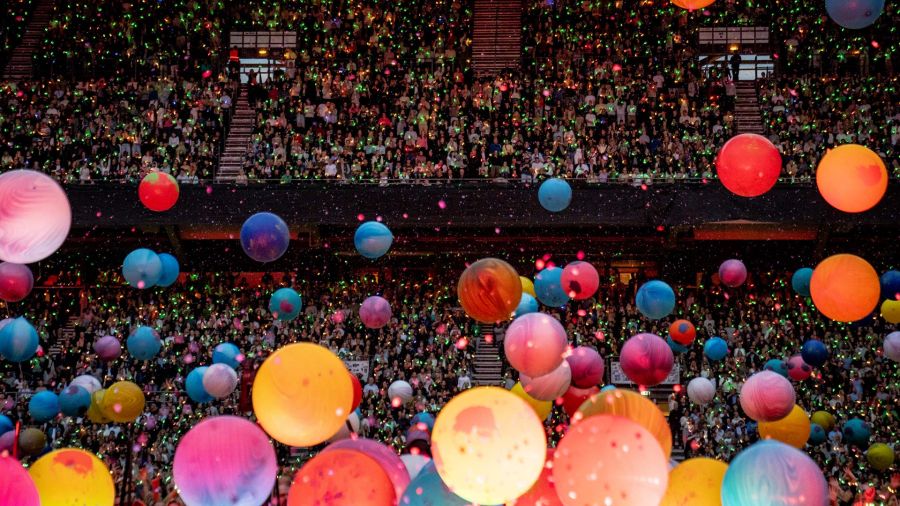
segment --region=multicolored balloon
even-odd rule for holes
[[[620,355],[620,365],[622,370],[629,379],[639,385],[648,386],[655,386],[666,380],[674,365],[674,356],[672,350],[664,340],[658,336],[648,333],[641,333],[630,338],[622,347]]]
[[[531,397],[540,401],[552,401],[564,395],[571,383],[572,373],[569,363],[564,360],[554,371],[548,374],[536,377],[531,377],[520,372],[519,380],[525,392]]]
[[[29,469],[29,473],[34,482],[43,505],[74,505],[113,506],[115,501],[115,493],[112,475],[104,463],[92,453],[80,449],[66,448],[49,452],[37,460]]]
[[[884,10],[885,0],[826,0],[826,9],[831,19],[842,27],[855,30],[865,28],[875,23]]]
[[[687,384],[687,394],[689,399],[694,403],[702,406],[707,404],[714,399],[716,392],[716,387],[714,383],[705,377],[695,377]]]
[[[661,319],[671,314],[675,306],[675,294],[671,287],[665,282],[658,280],[651,280],[641,286],[636,295],[636,304],[639,311],[647,318],[653,320]]]
[[[235,370],[241,366],[242,354],[237,345],[229,342],[225,342],[217,345],[213,350],[212,360],[214,364],[223,364]]]
[[[521,373],[534,377],[542,376],[550,373],[557,369],[563,361],[568,343],[565,329],[557,319],[545,313],[531,313],[516,318],[506,331],[504,342],[504,348],[507,359],[512,367]]]
[[[394,450],[379,442],[364,438],[351,438],[335,442],[326,447],[323,452],[338,450],[348,450],[360,452],[375,460],[391,481],[394,487],[397,497],[401,497],[410,482],[410,477],[403,462]]]
[[[761,438],[768,439],[773,439],[799,449],[803,449],[809,439],[811,431],[811,425],[809,417],[805,411],[800,407],[795,405],[790,413],[782,419],[770,422],[760,422],[758,428]]]
[[[128,381],[119,381],[107,388],[100,402],[100,407],[106,417],[115,422],[124,423],[134,422],[143,412],[145,405],[145,397],[142,390],[135,383]]]
[[[151,328],[146,326],[141,326],[132,333],[126,341],[126,346],[128,351],[134,359],[144,361],[152,359],[158,354],[162,347],[162,343],[157,332]]]
[[[0,328],[0,356],[12,362],[18,363],[26,361],[32,358],[37,352],[39,346],[39,342],[37,332],[31,324],[23,317],[19,317]]]
[[[594,266],[587,262],[581,261],[576,261],[568,264],[564,267],[561,276],[561,286],[569,298],[577,300],[582,300],[590,298],[596,293],[599,286],[599,275]]]
[[[805,267],[797,270],[792,276],[791,281],[792,289],[798,294],[805,297],[810,297],[810,283],[813,272],[812,268]]]
[[[30,293],[33,287],[34,279],[30,268],[26,265],[4,262],[0,264],[0,300],[8,302],[18,302],[26,298]]]
[[[235,370],[229,365],[222,363],[215,363],[207,368],[203,375],[202,382],[204,390],[210,395],[218,400],[227,397],[232,394],[237,386],[238,380]]]
[[[718,274],[723,285],[733,288],[739,287],[744,284],[748,276],[746,267],[741,260],[734,259],[730,259],[723,262],[719,267]]]
[[[159,278],[156,283],[157,286],[164,287],[168,287],[176,282],[180,274],[180,266],[177,259],[172,255],[168,253],[160,253],[158,256],[162,265],[162,270]]]
[[[58,183],[46,174],[30,170],[13,170],[0,175],[0,260],[20,264],[36,263],[52,255],[63,243],[68,235],[71,225],[72,217],[70,204],[65,193]]]
[[[521,300],[522,288],[522,281],[513,267],[504,261],[494,258],[484,258],[468,266],[461,275],[457,285],[457,292],[460,303],[467,315],[479,322],[493,324],[499,321],[504,321],[508,319]]]
[[[194,402],[201,403],[212,402],[215,399],[203,388],[203,376],[208,368],[207,366],[202,366],[194,369],[187,375],[185,382],[185,387],[188,395]]]
[[[782,376],[774,372],[765,370],[754,374],[748,378],[741,388],[739,397],[741,408],[748,417],[758,422],[769,422],[779,420],[791,413],[796,401],[796,397],[794,389],[790,382]]]
[[[605,371],[605,364],[603,359],[597,350],[589,346],[577,346],[565,357],[571,369],[571,383],[578,388],[589,388],[597,385],[602,382]]]
[[[599,415],[612,415],[624,417],[639,425],[652,435],[658,443],[664,454],[666,459],[670,458],[672,447],[672,433],[666,418],[658,407],[646,397],[634,391],[617,388],[592,395],[582,404],[574,418],[574,423],[581,423],[579,420]]]
[[[368,259],[375,259],[379,258],[387,253],[391,246],[394,238],[389,228],[380,222],[374,221],[368,221],[360,225],[357,229],[354,235],[354,244],[357,251],[364,257]]]
[[[289,246],[290,232],[286,223],[277,215],[267,212],[262,212],[253,215],[246,220],[242,226],[240,234],[240,240],[243,250],[251,259],[263,263],[273,262],[283,256]]]
[[[164,172],[152,171],[145,176],[141,181],[138,188],[138,195],[141,202],[147,209],[157,212],[163,212],[169,210],[177,203],[180,193],[179,185],[176,179],[169,174]]]
[[[101,360],[108,362],[117,359],[121,354],[122,349],[121,344],[116,337],[107,335],[102,337],[94,343],[93,348],[95,352]]]
[[[300,313],[302,306],[302,301],[301,297],[294,289],[285,287],[275,291],[269,301],[269,310],[278,320],[287,321],[295,319]]]
[[[359,315],[361,320],[366,327],[372,329],[378,329],[383,327],[389,323],[392,316],[390,304],[387,300],[379,296],[371,296],[364,300],[359,309]]]
[[[752,445],[739,453],[731,462],[722,483],[722,506],[792,505],[801,506],[823,506],[829,504],[828,486],[820,468],[806,453],[783,443],[771,440],[763,440]]]

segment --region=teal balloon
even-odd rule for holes
[[[530,313],[537,312],[539,308],[537,300],[529,294],[523,292],[520,300],[519,304],[515,310],[514,317],[517,317],[526,314]]]
[[[844,423],[842,430],[843,441],[847,444],[861,448],[867,448],[871,434],[871,430],[868,424],[859,418],[854,418]]]
[[[354,243],[357,250],[362,256],[368,259],[376,259],[386,254],[390,248],[394,238],[388,227],[381,223],[376,221],[368,221],[360,225],[357,229],[354,235]]]
[[[0,435],[4,434],[9,431],[14,430],[15,425],[10,418],[5,415],[0,414]]]
[[[800,295],[806,297],[810,297],[810,283],[813,272],[812,268],[805,267],[799,269],[792,274],[791,283],[792,287],[795,292]]]
[[[158,335],[152,328],[145,326],[141,326],[133,333],[128,338],[126,342],[127,349],[131,356],[138,360],[149,360],[155,357],[161,349],[162,345],[161,341]]]
[[[299,294],[291,288],[281,288],[274,292],[269,301],[269,311],[276,316],[278,320],[287,321],[295,319],[300,313],[302,305],[302,300]]]
[[[442,480],[436,470],[433,460],[427,464],[409,484],[403,494],[398,504],[406,506],[468,506],[472,503],[461,498],[452,492]]]
[[[811,426],[810,435],[808,441],[809,445],[817,445],[821,444],[825,442],[827,438],[827,434],[823,427],[817,424],[813,423]]]
[[[600,389],[600,392],[604,392],[613,390],[617,389],[615,385],[606,385]]]
[[[774,440],[763,440],[752,445],[740,452],[731,462],[722,481],[721,498],[723,506],[825,506],[829,504],[828,486],[821,469],[806,453],[788,445]]]
[[[39,345],[39,341],[37,332],[33,326],[23,317],[19,317],[4,325],[0,331],[0,355],[7,360],[18,363],[26,361],[32,358],[37,352]]]
[[[660,280],[651,280],[641,286],[638,290],[636,297],[636,304],[639,311],[646,317],[653,320],[661,319],[671,314],[675,306],[675,294],[672,288],[666,283]]]
[[[414,416],[411,420],[411,425],[415,426],[420,423],[425,424],[429,432],[433,429],[435,421],[435,417],[431,413],[425,412],[420,412]]]
[[[572,198],[572,189],[567,181],[557,178],[552,178],[543,182],[540,186],[538,193],[538,199],[542,207],[548,211],[553,212],[560,212],[566,209],[570,205]]]
[[[82,416],[86,413],[91,404],[91,394],[83,387],[76,385],[70,385],[59,394],[59,404],[60,410],[64,415],[73,417]]]
[[[771,359],[766,362],[763,369],[778,373],[780,375],[786,378],[788,377],[788,370],[787,365],[785,361],[780,359]]]
[[[725,358],[728,352],[727,342],[723,339],[719,337],[713,337],[704,343],[704,354],[710,361],[719,361]]]
[[[162,265],[162,269],[160,277],[157,282],[157,286],[166,287],[170,286],[176,282],[180,273],[180,266],[176,258],[170,254],[166,253],[162,253],[158,255]]]
[[[60,413],[60,406],[59,397],[53,392],[45,390],[34,394],[29,401],[28,410],[30,417],[37,423],[43,423],[53,419],[56,415]]]
[[[674,353],[685,353],[690,350],[688,347],[676,342],[669,336],[666,340],[667,343]]]
[[[534,287],[537,298],[542,304],[552,307],[561,307],[568,303],[570,299],[562,287],[561,280],[563,269],[558,267],[549,267],[540,271],[534,278]]]
[[[236,370],[240,365],[240,361],[238,359],[241,353],[240,349],[235,344],[228,342],[221,343],[214,348],[213,355],[213,363],[215,364],[222,363],[227,365]]]
[[[129,284],[135,288],[144,289],[150,288],[157,284],[162,273],[162,262],[159,257],[154,251],[144,248],[139,248],[128,254],[123,262],[122,272],[124,277]]]
[[[194,402],[201,403],[205,403],[213,401],[215,399],[204,389],[202,381],[204,374],[208,368],[207,366],[202,366],[194,369],[187,375],[185,382],[187,394]]]

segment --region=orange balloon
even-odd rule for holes
[[[493,258],[486,258],[473,263],[464,271],[459,280],[457,288],[459,300],[466,313],[474,319],[483,323],[493,323],[509,319],[519,303],[523,289],[522,282],[514,268],[504,261]]]
[[[593,395],[580,407],[578,411],[583,419],[599,415],[618,415],[629,419],[646,429],[659,443],[667,459],[670,458],[672,447],[672,437],[671,430],[661,410],[650,400],[637,392],[617,388]]]
[[[672,3],[679,7],[690,10],[694,10],[703,8],[707,7],[715,2],[715,0],[672,0]]]
[[[760,436],[763,438],[776,440],[792,446],[799,449],[803,449],[809,438],[811,431],[811,424],[809,416],[803,409],[795,405],[792,410],[786,417],[776,421],[770,422],[759,422],[758,429]]]
[[[847,322],[857,321],[871,314],[878,304],[880,296],[880,281],[875,269],[867,262],[858,256],[847,254],[838,254],[825,259],[814,269],[810,283],[810,293],[817,309],[824,315],[833,320]]]
[[[884,162],[876,153],[865,147],[854,144],[845,144],[828,151],[819,163],[816,174],[817,186],[822,197],[832,206],[847,213],[858,213],[871,209],[882,199],[887,189],[888,175]]]
[[[320,453],[301,467],[295,477],[288,494],[288,506],[357,506],[361,505],[382,506],[393,506],[397,500],[393,485],[386,473],[376,461],[363,453],[352,450],[337,449]]]

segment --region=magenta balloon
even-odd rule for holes
[[[555,318],[547,314],[538,312],[523,315],[515,319],[506,330],[504,341],[505,354],[512,367],[521,373],[534,377],[542,376],[551,373],[563,362],[566,349],[568,343],[565,330],[560,322]]]
[[[719,270],[719,278],[724,285],[734,288],[742,285],[747,280],[747,271],[745,266],[741,260],[731,259],[721,263]]]
[[[202,506],[218,504],[241,505],[261,505],[266,501],[273,488],[278,470],[275,452],[266,433],[255,424],[245,419],[233,416],[218,416],[202,420],[187,432],[179,442],[175,453],[173,468],[174,481],[181,497],[187,506]]]
[[[396,453],[384,444],[370,439],[360,438],[354,439],[350,438],[335,442],[326,447],[323,452],[339,449],[358,451],[375,460],[392,482],[398,497],[402,496],[410,482],[409,473],[404,463]]]
[[[557,369],[550,373],[542,376],[535,377],[531,377],[525,374],[520,374],[519,379],[524,391],[531,397],[538,400],[547,401],[553,401],[558,398],[563,396],[571,384],[572,376],[572,371],[568,362],[563,360]]]
[[[620,359],[620,365],[626,376],[638,385],[653,386],[660,384],[668,376],[674,365],[674,355],[666,341],[656,335],[648,333],[640,333],[627,340],[621,350]]]
[[[10,430],[0,435],[0,455],[5,451],[11,453],[13,452],[13,448],[15,440],[15,430]]]
[[[94,342],[94,350],[100,359],[106,361],[111,361],[117,359],[121,354],[121,342],[113,336],[105,336]]]
[[[70,205],[65,193],[58,183],[44,173],[28,170],[14,170],[0,175],[0,260],[21,264],[35,263],[53,254],[64,242],[70,230],[72,218]]]
[[[795,392],[793,387],[788,379],[773,371],[765,370],[752,375],[747,379],[740,391],[740,403],[743,410],[748,417],[759,422],[768,422],[780,420],[790,414],[796,401]]]
[[[38,491],[30,475],[17,460],[9,456],[0,455],[0,506],[41,506]]]
[[[587,346],[580,346],[573,349],[571,353],[566,359],[571,369],[572,376],[571,383],[578,388],[583,389],[598,385],[602,382],[605,369],[605,365],[602,357],[594,348]]]
[[[6,262],[0,263],[0,299],[9,302],[17,302],[22,300],[28,296],[33,287],[34,280],[33,275],[29,267],[25,265]]]
[[[385,299],[379,296],[371,296],[364,300],[359,309],[359,316],[365,326],[372,329],[377,329],[385,326],[390,321],[392,314],[391,308],[389,302]]]
[[[588,299],[595,294],[599,286],[599,275],[593,265],[587,262],[581,261],[575,261],[565,266],[561,275],[561,285],[564,291],[570,298],[578,300]]]
[[[786,363],[789,377],[797,381],[802,381],[808,379],[812,372],[812,368],[802,360],[802,356],[798,354],[791,357]]]

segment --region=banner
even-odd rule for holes
[[[619,361],[611,361],[610,376],[612,384],[634,384],[625,374],[621,368]],[[666,378],[661,384],[666,385],[674,385],[680,383],[680,366],[676,363]]]
[[[365,360],[357,360],[355,361],[344,361],[345,365],[350,372],[360,378],[362,383],[365,383],[368,378],[369,372],[369,362]]]

